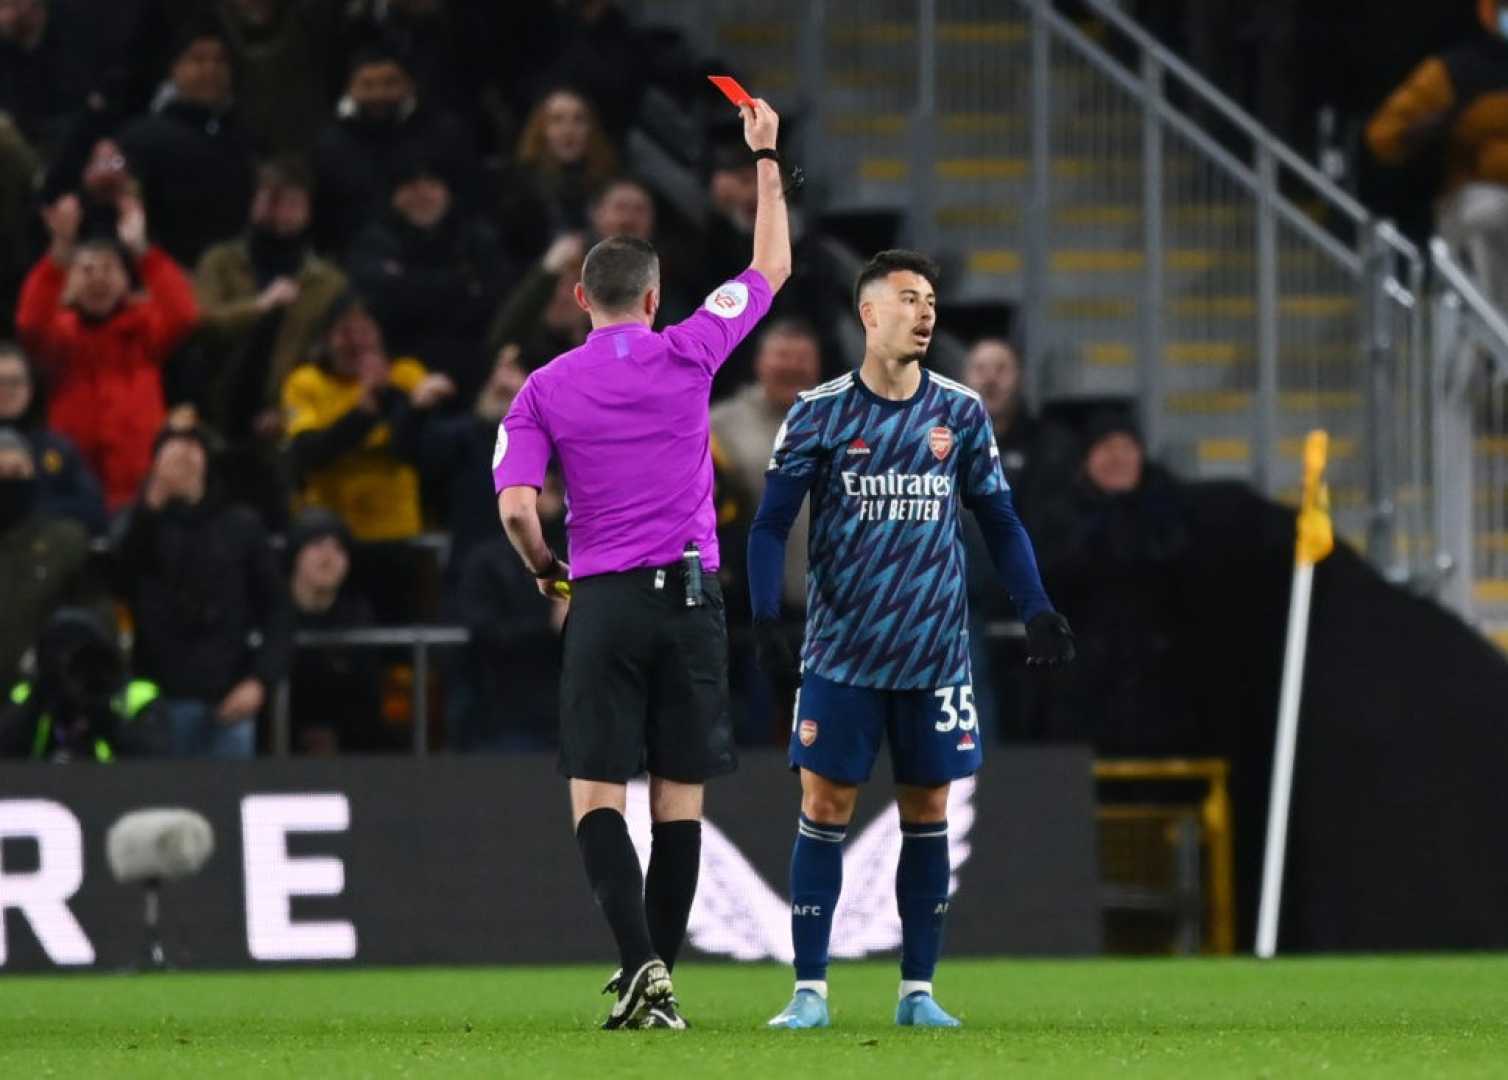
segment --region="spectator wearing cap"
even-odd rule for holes
[[[296,0],[219,0],[218,7],[235,62],[240,108],[258,151],[275,156],[310,155],[339,88],[339,10],[332,3],[303,3]]]
[[[311,353],[334,302],[348,289],[345,273],[313,252],[312,239],[313,175],[297,158],[278,158],[261,165],[245,234],[210,248],[200,261],[195,279],[203,318],[200,340],[214,365],[207,374],[208,417],[227,442],[226,479],[235,497],[256,506],[270,524],[280,528],[286,517],[287,491],[277,462],[282,432],[281,389],[288,375]]]
[[[88,540],[82,525],[51,513],[42,506],[37,464],[29,439],[14,427],[0,425],[0,613],[0,687],[7,691],[15,680],[22,661],[48,617],[59,607],[70,604],[92,604],[108,612],[109,606],[90,571]]]
[[[395,354],[422,356],[430,368],[449,375],[460,393],[469,399],[484,380],[484,341],[492,309],[509,273],[496,233],[489,223],[458,206],[441,167],[417,153],[395,166],[389,206],[384,214],[361,230],[352,246],[348,267],[354,284],[370,304]]]
[[[143,200],[158,243],[179,263],[192,267],[211,244],[239,234],[244,227],[254,182],[255,159],[251,138],[242,125],[233,103],[231,53],[222,28],[213,20],[194,23],[178,37],[168,72],[169,80],[150,114],[129,124],[120,135],[120,146],[142,189]]]
[[[1187,515],[1182,487],[1165,469],[1148,462],[1139,431],[1125,410],[1104,410],[1092,416],[1085,426],[1080,470],[1073,483],[1039,511],[1043,576],[1065,612],[1071,613],[1080,650],[1074,677],[1056,682],[1035,729],[1057,741],[1089,741],[1100,754],[1115,756],[1190,754],[1207,750],[1186,687],[1186,636],[1196,598],[1185,595],[1178,566],[1189,550]]]
[[[255,753],[257,720],[271,692],[287,674],[292,645],[290,604],[262,523],[254,510],[227,502],[215,484],[204,435],[198,429],[165,427],[155,441],[151,469],[138,498],[119,523],[115,557],[118,592],[125,598],[134,622],[134,672],[160,686],[163,713],[176,757],[251,758]]]
[[[381,725],[380,673],[375,652],[366,648],[322,645],[303,648],[294,652],[289,683],[293,746],[300,754],[331,755],[342,749],[371,749]],[[352,542],[343,522],[331,511],[316,507],[304,510],[295,519],[288,534],[291,596],[295,633],[351,630],[372,626],[374,619],[372,608],[350,581]]]
[[[0,4],[0,112],[9,115],[28,140],[48,157],[62,140],[68,122],[82,107],[90,83],[86,57],[70,39],[65,25],[50,12],[50,0],[7,0]]]
[[[26,437],[31,446],[38,489],[38,505],[45,512],[77,521],[91,533],[102,533],[107,523],[103,496],[98,482],[70,440],[48,429],[45,422],[45,407],[37,387],[37,376],[26,353],[14,342],[0,342],[0,425],[14,428]]]
[[[27,278],[16,317],[22,343],[47,372],[50,390],[49,425],[74,443],[103,486],[107,510],[114,512],[131,500],[150,466],[152,442],[166,415],[161,366],[192,330],[199,316],[191,284],[168,253],[147,243],[147,220],[138,202],[125,200],[116,241],[99,239],[78,242],[83,210],[77,197],[67,196],[43,212],[52,239],[50,249]],[[131,295],[133,269],[144,287],[144,296]]]
[[[315,161],[318,188],[316,212],[317,238],[322,251],[342,257],[363,225],[380,217],[387,207],[397,165],[416,156],[428,158],[440,170],[460,203],[473,206],[480,173],[472,133],[452,114],[422,103],[406,62],[390,49],[375,46],[361,49],[350,63],[345,95],[337,105],[335,120],[326,126],[316,142]]]
[[[531,110],[517,144],[514,166],[505,172],[499,184],[498,215],[510,250],[525,258],[534,258],[545,250],[551,238],[566,232],[579,232],[587,229],[590,197],[619,173],[618,153],[603,129],[589,100],[575,90],[560,87],[545,95]]]

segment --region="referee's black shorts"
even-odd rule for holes
[[[569,615],[565,626],[561,682],[560,771],[570,778],[623,783],[643,772],[673,781],[695,784],[732,771],[737,767],[728,706],[728,649],[723,594],[713,574],[703,576],[704,605],[687,608],[680,563],[669,567],[604,574],[573,580]]]

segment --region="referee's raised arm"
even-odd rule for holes
[[[756,158],[758,197],[754,230],[752,267],[760,272],[774,293],[778,291],[791,275],[792,261],[788,215],[776,147],[779,118],[772,108],[760,98],[741,107],[746,141]]]

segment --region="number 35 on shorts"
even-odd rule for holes
[[[934,693],[942,717],[935,722],[935,729],[940,733],[947,733],[956,729],[963,732],[973,731],[977,725],[977,717],[973,697],[973,689],[971,684],[966,684],[956,687],[946,687],[938,689]]]

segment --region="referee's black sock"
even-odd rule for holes
[[[619,948],[621,965],[626,980],[655,955],[646,920],[642,873],[623,815],[612,808],[599,808],[583,816],[577,827],[576,835],[593,893],[609,924]]]
[[[652,844],[645,889],[645,906],[651,939],[659,957],[672,969],[684,938],[698,880],[701,843],[701,822],[697,820],[655,822],[652,827]]]

